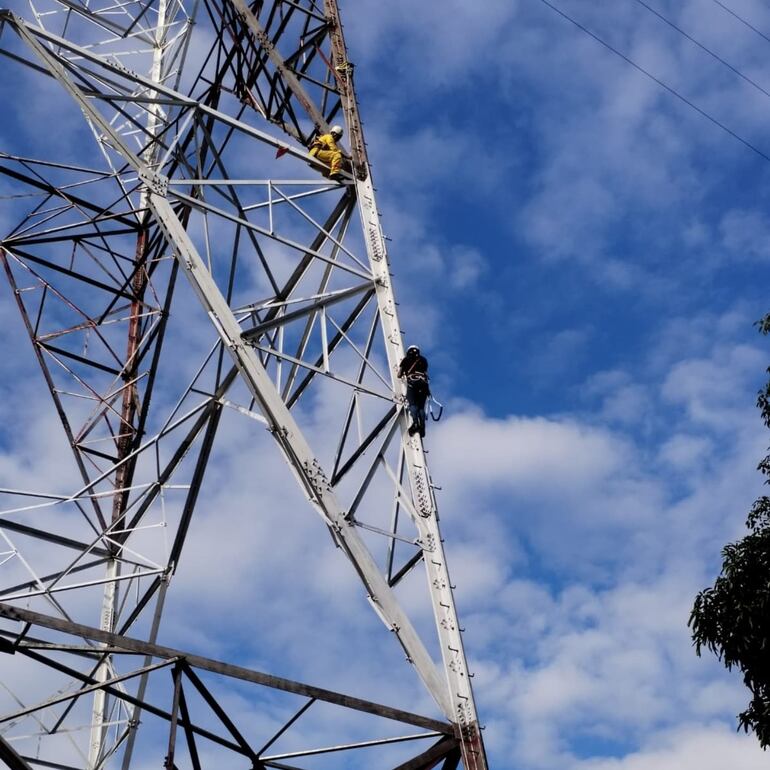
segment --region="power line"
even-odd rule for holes
[[[548,0],[539,0],[545,5],[607,49],[622,59],[627,63],[640,72],[723,131],[741,143],[766,161],[770,162],[770,156],[698,106],[680,93],[624,54],[562,10]]]
[[[666,24],[731,71],[765,95],[770,98],[770,92],[725,60],[713,51],[701,43],[684,30],[649,5],[643,0],[634,0],[640,5],[645,8],[659,19]]]
[[[770,37],[758,29],[749,22],[719,0],[713,0],[715,3],[762,38],[769,42],[770,42]]]

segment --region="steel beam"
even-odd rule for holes
[[[447,697],[452,705],[448,717],[459,726],[465,770],[485,770],[487,766],[464,647],[438,521],[438,511],[425,453],[419,437],[406,435],[406,414],[402,418],[402,440],[413,497],[420,516],[413,518],[424,544],[426,575],[443,658]],[[386,244],[375,199],[375,192],[367,159],[353,80],[353,72],[348,63],[346,48],[336,0],[324,0],[325,11],[331,27],[330,36],[336,69],[341,71],[339,83],[343,107],[360,168],[356,181],[357,198],[370,266],[375,277],[376,292],[388,361],[396,390],[396,375],[404,350],[389,270]]]
[[[451,718],[452,710],[446,689],[428,652],[380,571],[369,551],[337,499],[326,474],[312,451],[303,434],[253,349],[241,339],[241,328],[189,236],[166,199],[154,193],[150,195],[149,204],[158,222],[175,248],[177,258],[207,314],[211,320],[269,425],[271,432],[288,463],[319,513],[343,546],[368,590],[370,600],[388,627],[395,633],[431,695],[447,716]]]
[[[111,633],[92,627],[5,604],[0,602],[0,617],[78,636],[108,645],[113,650],[122,650],[124,654],[139,654],[167,660],[181,659],[189,667],[287,692],[363,712],[447,734],[452,734],[453,727],[445,722],[329,690],[178,650]]]

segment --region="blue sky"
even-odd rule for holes
[[[435,475],[449,484],[448,543],[461,561],[458,597],[465,621],[493,766],[530,768],[755,767],[766,761],[751,739],[732,733],[743,696],[737,677],[724,676],[713,661],[695,659],[685,626],[692,594],[716,575],[720,545],[740,534],[745,511],[761,485],[754,469],[766,442],[752,405],[766,365],[766,350],[751,324],[767,311],[760,269],[768,249],[767,162],[536,0],[512,3],[367,3],[346,22],[387,230],[395,231],[392,252],[405,326],[429,348],[440,395],[450,402],[449,416],[430,440]],[[602,4],[563,0],[557,6],[765,153],[770,100],[632,0]],[[770,44],[713,2],[654,2],[654,8],[767,90]],[[770,31],[770,11],[761,3],[735,0],[730,7],[760,30]]]
[[[735,733],[735,716],[747,698],[737,678],[693,654],[685,624],[695,592],[714,579],[723,543],[741,535],[746,511],[762,487],[755,467],[768,443],[753,403],[767,364],[767,347],[751,324],[768,310],[761,274],[770,245],[769,163],[536,0],[494,0],[472,3],[358,0],[341,4],[364,120],[404,329],[429,354],[435,393],[448,407],[427,438],[447,545],[492,768],[524,770],[671,770],[683,768],[755,770],[768,762],[751,737]],[[276,578],[275,512],[287,503],[280,490],[256,487],[248,454],[254,438],[240,423],[226,421],[184,561],[174,584],[164,640],[238,660],[398,705],[430,708],[369,616],[349,569],[336,556],[321,528],[280,533],[281,558],[302,563],[301,575]],[[633,1],[557,0],[556,5],[767,155],[770,99]],[[654,8],[770,92],[770,43],[711,0],[654,1]],[[22,396],[7,377],[2,380],[3,479],[30,467],[55,419],[31,405],[45,402],[30,351],[14,332],[0,341],[3,354],[31,384]],[[241,538],[227,552],[246,572],[225,576],[209,552],[221,509],[231,512]],[[770,9],[757,0],[729,0],[726,5],[770,37]],[[6,291],[1,310],[9,329],[21,330]],[[298,616],[313,631],[304,642],[292,633]],[[34,413],[37,437],[13,427]],[[265,598],[261,619],[249,616],[255,594]],[[236,615],[240,621],[227,637],[216,626]],[[282,462],[263,461],[280,478]]]

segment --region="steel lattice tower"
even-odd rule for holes
[[[0,153],[3,222],[13,222],[0,245],[3,267],[68,445],[69,489],[11,488],[0,490],[0,673],[21,665],[34,672],[20,692],[8,685],[0,693],[0,757],[13,769],[159,766],[165,761],[142,745],[143,734],[163,728],[166,767],[321,767],[319,757],[336,757],[334,767],[385,767],[372,747],[412,746],[400,769],[487,767],[440,531],[435,496],[421,439],[408,435],[403,386],[396,373],[404,351],[384,239],[336,0],[25,0],[23,8],[0,12],[4,81],[22,100],[37,92],[71,107],[84,141],[47,152],[51,124],[14,132]],[[364,586],[369,601],[436,703],[439,716],[429,717],[161,646],[157,642],[169,581],[179,564],[224,410],[233,410],[265,427],[308,501]],[[315,704],[413,730],[408,735],[354,741],[330,728],[321,745],[290,753],[271,751]],[[241,723],[216,696],[217,680],[237,681],[294,696],[295,713],[269,735]],[[352,169],[341,182],[328,180],[306,151],[315,135],[342,122]],[[428,643],[405,611],[399,589],[407,575],[424,568],[437,637]],[[212,344],[188,372],[166,341],[176,323],[208,330]],[[325,397],[339,405],[336,435],[320,438],[305,407]],[[178,299],[186,281],[198,305]]]

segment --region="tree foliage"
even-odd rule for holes
[[[696,597],[689,621],[697,655],[705,648],[714,653],[730,671],[735,667],[742,673],[744,682],[752,695],[747,709],[738,715],[739,727],[747,732],[754,731],[763,749],[770,746],[770,496],[764,495],[755,501],[747,517],[748,535],[736,542],[726,545],[722,552],[722,569],[713,586],[704,589]],[[770,380],[758,394],[757,404],[766,427],[770,430]],[[758,468],[770,485],[770,453],[759,463]],[[770,333],[770,313],[756,323],[762,335]]]

